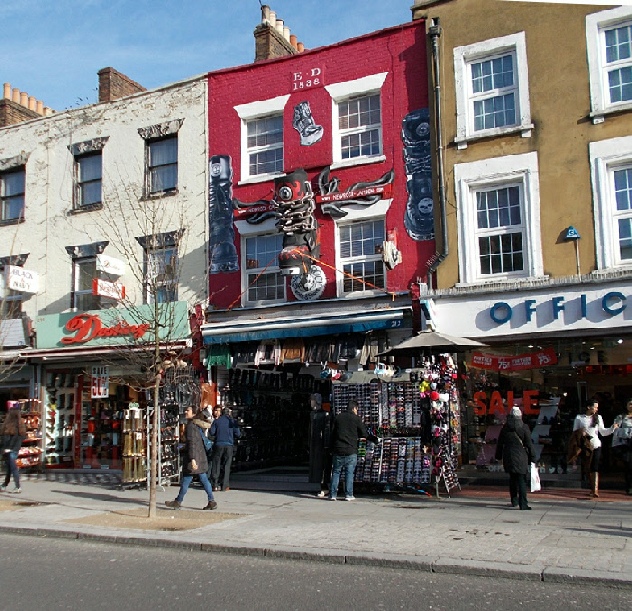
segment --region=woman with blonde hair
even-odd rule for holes
[[[13,493],[21,493],[19,470],[17,463],[17,457],[23,441],[26,436],[26,426],[21,415],[19,402],[15,401],[9,401],[7,414],[0,431],[2,447],[2,455],[6,465],[6,472],[4,484],[0,486],[0,491],[6,491],[10,481],[11,476],[13,476],[14,484]]]

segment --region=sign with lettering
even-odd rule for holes
[[[105,272],[112,275],[119,276],[125,274],[126,267],[124,262],[116,258],[102,254],[96,255],[96,270]]]
[[[95,278],[92,284],[92,294],[95,295],[110,298],[119,301],[125,298],[125,287],[119,283],[113,283],[101,279]]]
[[[146,323],[142,324],[131,325],[125,321],[120,321],[112,327],[104,326],[99,315],[84,313],[71,318],[65,325],[65,330],[72,335],[65,336],[61,340],[62,343],[68,345],[85,343],[100,337],[118,337],[131,336],[136,340],[140,339],[143,335],[149,331],[151,325]]]
[[[92,366],[91,398],[95,399],[102,398],[108,398],[109,394],[109,370],[108,366]]]
[[[315,196],[316,202],[321,203],[339,202],[371,196],[378,195],[382,198],[388,198],[391,196],[392,184],[385,184],[387,185],[369,186],[363,188],[350,191],[338,192]]]
[[[5,274],[6,288],[20,292],[34,294],[38,292],[39,288],[39,276],[37,273],[30,271],[18,266],[9,266],[11,265],[5,267]]]
[[[558,361],[556,352],[552,347],[535,352],[512,356],[486,354],[479,352],[473,352],[470,366],[486,370],[510,372],[544,367],[556,364]]]
[[[301,91],[313,88],[324,86],[324,73],[322,67],[314,67],[303,71],[292,71],[291,76],[291,89],[293,92],[297,91]]]

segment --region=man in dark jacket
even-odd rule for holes
[[[510,489],[511,505],[522,510],[530,510],[527,499],[527,483],[530,472],[530,465],[535,459],[535,453],[531,437],[531,432],[528,426],[523,423],[520,409],[514,406],[500,432],[496,449],[496,460],[502,459],[504,469],[510,476]]]
[[[208,464],[204,443],[202,436],[206,433],[202,430],[210,426],[201,413],[194,416],[193,408],[189,407],[184,411],[187,422],[185,430],[185,445],[183,461],[182,477],[178,496],[172,501],[166,501],[166,506],[175,509],[179,509],[195,475],[197,475],[208,497],[208,503],[203,510],[215,510],[218,504],[214,500],[212,488],[207,476]]]
[[[218,419],[214,420],[211,426],[211,436],[214,440],[212,460],[212,482],[214,490],[219,490],[219,482],[220,472],[223,465],[224,471],[224,475],[222,483],[222,490],[226,491],[230,490],[230,474],[235,440],[242,436],[237,423],[231,416],[230,408],[224,408],[223,414]]]
[[[353,493],[354,472],[357,462],[358,440],[362,438],[366,438],[374,442],[378,441],[377,437],[368,434],[365,426],[358,414],[358,402],[350,399],[347,409],[336,416],[332,425],[331,436],[332,461],[333,465],[330,487],[330,500],[337,500],[337,493],[341,472],[345,468],[345,501],[355,500]]]

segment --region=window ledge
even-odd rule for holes
[[[5,226],[21,224],[21,223],[25,222],[25,218],[24,217],[21,217],[13,219],[0,220],[0,226]]]
[[[102,202],[96,203],[84,206],[78,207],[68,211],[66,214],[70,216],[93,211],[102,210],[104,206]]]
[[[342,160],[332,163],[330,167],[332,170],[347,167],[363,165],[372,164],[378,163],[386,161],[386,155],[379,155],[381,156],[369,157],[360,157],[349,159]]]
[[[270,181],[280,176],[283,176],[283,173],[279,172],[275,173],[264,174],[248,177],[239,181],[238,186],[250,184],[253,184]]]
[[[593,124],[599,124],[604,122],[606,117],[620,113],[632,110],[632,102],[627,102],[614,106],[609,106],[601,110],[592,112],[589,115],[591,119]]]
[[[547,283],[550,277],[547,274],[542,276],[537,276],[505,278],[499,278],[481,279],[466,283],[457,283],[453,286],[458,289],[479,288],[492,288],[496,287],[505,288],[508,286],[515,287],[526,286],[530,286]]]
[[[469,143],[484,139],[520,133],[521,137],[526,138],[531,137],[531,132],[534,127],[533,123],[506,128],[502,128],[490,130],[486,130],[465,136],[466,137],[455,137],[454,142],[459,150],[467,148]]]
[[[614,278],[627,277],[632,276],[632,264],[622,264],[618,266],[594,270],[591,273],[592,276],[600,278]]]
[[[141,199],[141,201],[150,201],[176,196],[179,192],[177,188],[176,189],[167,191],[160,192],[144,195]]]

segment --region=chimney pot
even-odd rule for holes
[[[9,83],[4,83],[4,93],[3,97],[9,99],[11,99],[11,87]]]
[[[21,92],[20,95],[20,104],[25,107],[28,107],[28,94],[25,92]]]
[[[36,98],[32,96],[29,96],[28,102],[28,106],[29,110],[35,111],[36,109]]]
[[[283,35],[284,21],[283,19],[276,18],[275,28],[279,34]]]
[[[20,90],[17,88],[13,88],[12,91],[12,101],[16,103],[19,103],[20,101]]]
[[[276,25],[276,12],[272,10],[270,10],[269,13],[269,25],[274,28]]]
[[[267,5],[262,5],[262,24],[268,24],[270,19],[270,7]]]
[[[297,48],[297,36],[293,34],[291,34],[290,37],[290,43],[296,50]]]
[[[285,40],[289,42],[290,40],[290,29],[288,26],[284,26],[283,31],[283,33]]]
[[[297,45],[297,50],[300,54],[301,53],[304,51],[304,45],[302,42],[298,42]]]
[[[36,103],[36,112],[40,115],[44,115],[43,102],[38,100]]]

